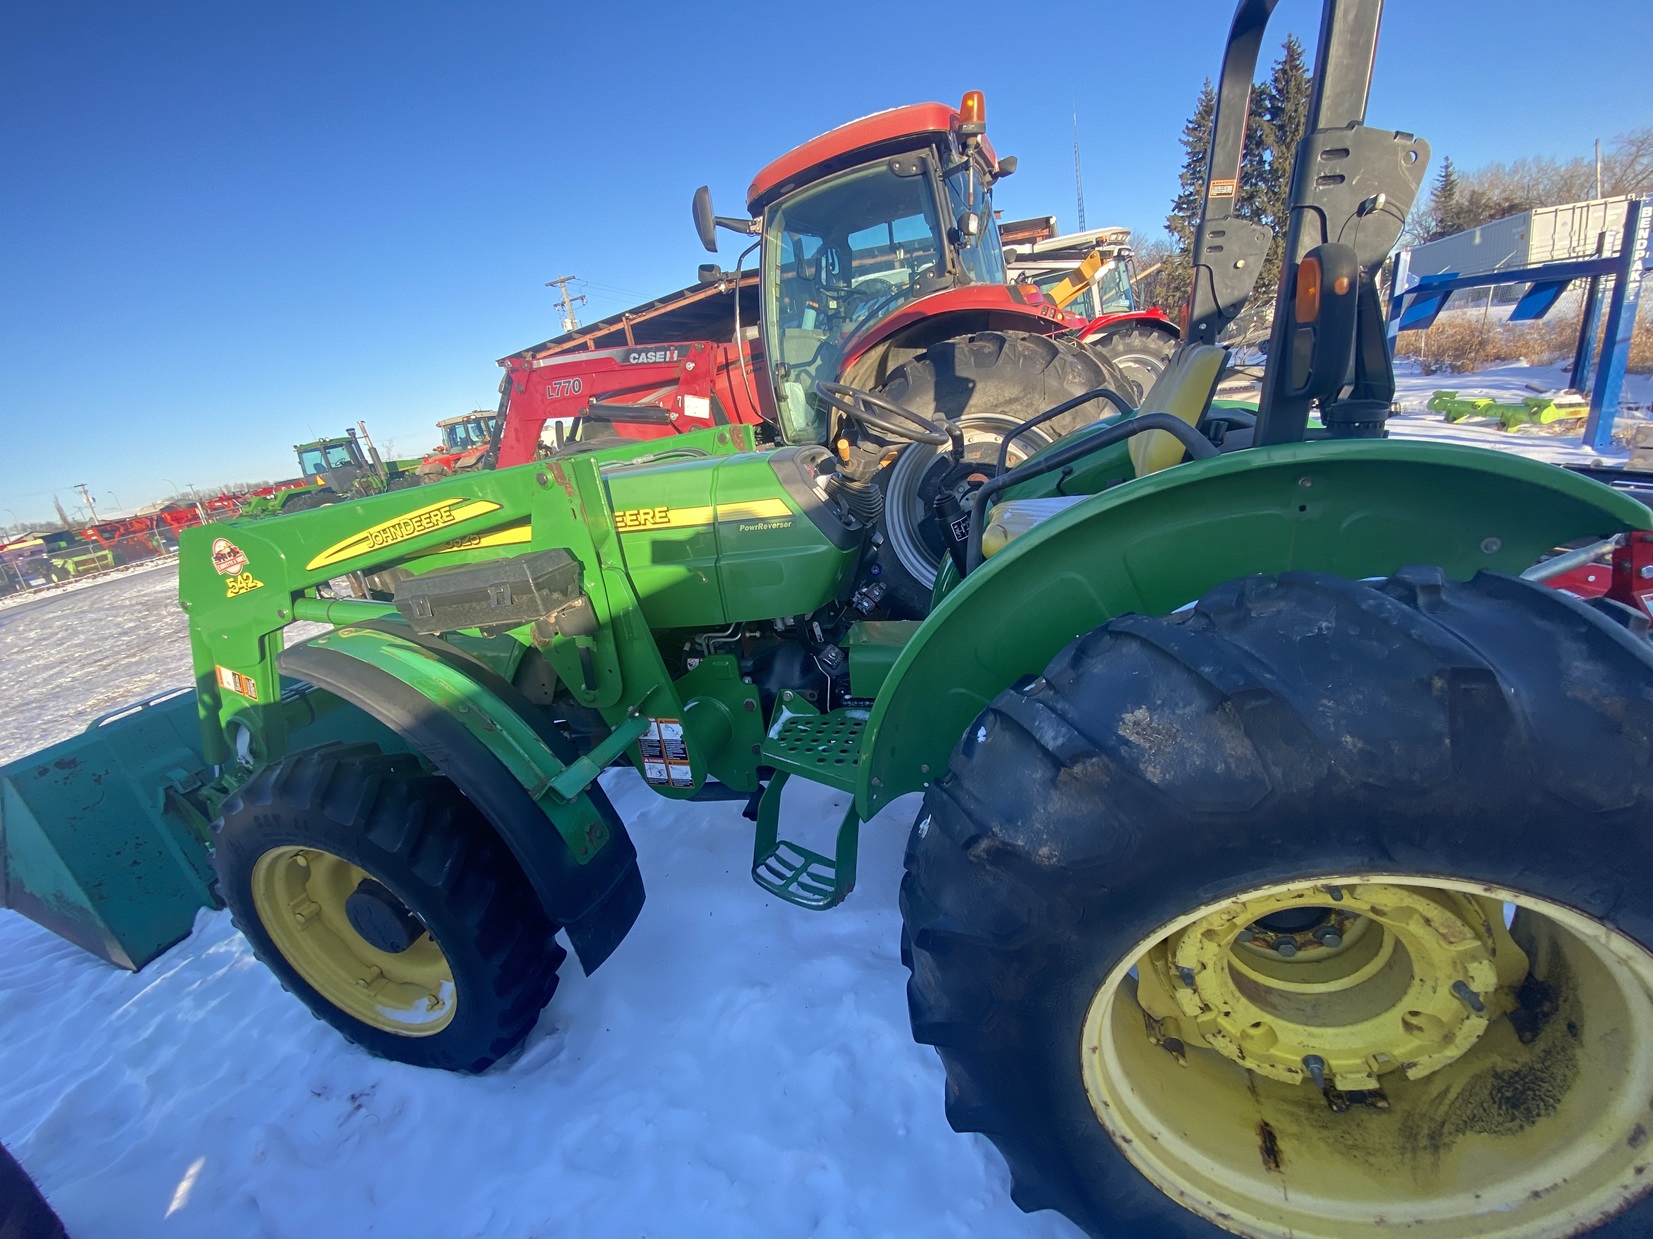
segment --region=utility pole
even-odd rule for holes
[[[84,503],[90,514],[92,523],[97,523],[98,518],[93,500],[87,484],[80,483],[75,485],[80,492]]]
[[[573,302],[585,303],[587,299],[584,294],[569,296],[568,285],[579,277],[564,275],[546,283],[545,287],[554,287],[559,290],[563,306],[563,328],[565,333],[571,332],[577,329],[579,324],[574,312]]]
[[[1078,230],[1082,232],[1086,231],[1086,215],[1083,194],[1079,139],[1077,127],[1077,114],[1075,105],[1073,112],[1074,157],[1078,223]]]

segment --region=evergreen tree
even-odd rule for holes
[[[1197,100],[1195,111],[1185,125],[1180,140],[1186,152],[1178,188],[1165,227],[1172,237],[1173,251],[1164,264],[1163,277],[1159,282],[1158,304],[1174,313],[1186,297],[1191,281],[1191,251],[1202,210],[1216,100],[1211,80],[1206,77]]]
[[[1425,241],[1434,240],[1460,230],[1461,205],[1459,201],[1459,182],[1456,170],[1450,157],[1444,157],[1428,200],[1426,219],[1421,230]]]
[[[1294,35],[1288,35],[1267,80],[1253,89],[1241,178],[1239,210],[1244,217],[1267,226],[1275,235],[1251,299],[1255,307],[1271,306],[1279,281],[1289,217],[1291,179],[1297,148],[1306,133],[1311,80],[1302,46]]]

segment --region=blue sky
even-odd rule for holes
[[[1231,5],[1225,1],[984,6],[843,0],[831,5],[272,2],[176,0],[8,5],[0,21],[0,461],[0,523],[49,517],[54,491],[70,506],[75,482],[87,482],[101,508],[132,508],[181,486],[291,475],[291,443],[365,420],[377,439],[411,455],[434,443],[436,419],[495,402],[496,358],[558,332],[551,277],[584,276],[588,319],[691,282],[702,255],[689,221],[691,191],[707,181],[721,213],[736,214],[753,171],[795,143],[870,110],[984,89],[994,144],[1021,161],[996,203],[1008,217],[1053,214],[1074,225],[1071,110],[1078,109],[1089,223],[1159,227],[1181,162],[1176,139],[1204,75],[1215,73]],[[1389,1],[1369,120],[1420,133],[1463,167],[1533,154],[1567,157],[1653,118],[1646,82],[1653,13],[1642,0],[1573,4]],[[1271,43],[1292,29],[1311,42],[1319,7],[1308,0],[1281,0]]]

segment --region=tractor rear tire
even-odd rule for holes
[[[337,494],[329,489],[319,488],[305,491],[284,503],[278,511],[278,516],[327,506],[337,501]]]
[[[61,1222],[34,1182],[4,1146],[0,1144],[0,1239],[65,1239],[65,1231]]]
[[[482,1071],[524,1040],[557,986],[557,968],[567,956],[526,876],[478,810],[445,778],[425,773],[416,759],[360,746],[332,746],[299,752],[259,772],[227,802],[216,825],[215,861],[219,890],[255,954],[313,1013],[377,1057],[464,1073]]]
[[[1371,1239],[1401,1231],[1421,1239],[1653,1234],[1653,829],[1653,648],[1646,619],[1615,603],[1588,604],[1520,579],[1484,573],[1464,584],[1422,567],[1370,584],[1305,572],[1232,581],[1169,618],[1121,617],[1073,641],[1040,675],[1001,693],[971,726],[926,798],[908,846],[901,897],[913,1035],[941,1053],[950,1125],[986,1135],[1005,1155],[1022,1209],[1056,1208],[1098,1239]],[[1518,985],[1500,973],[1485,1013],[1413,951],[1361,982],[1329,936],[1323,953],[1283,951],[1259,893],[1323,918],[1379,892],[1482,908],[1474,934],[1495,941],[1504,920]],[[1383,1037],[1466,1035],[1452,1059],[1407,1079],[1419,1059],[1370,1057],[1380,1090],[1324,1091],[1306,1077],[1327,1063],[1272,1064],[1274,1022],[1240,1023],[1225,1052],[1200,1034],[1228,1010],[1202,1005],[1202,989],[1260,973],[1290,973],[1300,988],[1267,1021],[1347,1032],[1363,1019]],[[1407,941],[1372,903],[1363,943]],[[1427,991],[1445,1003],[1446,1023],[1408,1009]],[[1153,976],[1184,1019],[1155,1019]],[[1278,999],[1271,983],[1252,982],[1259,1004]],[[1294,958],[1329,972],[1291,974]]]
[[[892,371],[878,393],[922,415],[958,421],[966,434],[966,459],[992,463],[1006,433],[1022,422],[1083,392],[1106,386],[1129,398],[1133,389],[1123,374],[1106,360],[1075,342],[1025,332],[992,331],[938,343]],[[876,477],[886,497],[878,565],[891,610],[899,616],[926,616],[946,543],[933,515],[933,501],[947,463],[936,447],[911,443]],[[1098,398],[1020,437],[1009,458],[1010,464],[1089,423],[1119,411],[1111,402]]]
[[[1123,373],[1131,386],[1121,394],[1133,395],[1138,406],[1166,366],[1177,342],[1177,337],[1171,330],[1158,330],[1137,324],[1127,324],[1117,328],[1105,329],[1084,341],[1085,345],[1111,362]]]

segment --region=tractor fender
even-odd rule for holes
[[[989,330],[1017,331],[1048,335],[1073,329],[1081,323],[1048,301],[1030,303],[1017,288],[1000,285],[976,285],[946,290],[919,299],[869,326],[864,333],[846,342],[841,368],[844,384],[869,389],[880,386],[890,370],[936,343]]]
[[[430,761],[477,806],[518,861],[549,916],[563,926],[586,974],[595,970],[624,938],[642,908],[644,892],[633,842],[602,789],[593,783],[565,800],[549,789],[549,782],[577,759],[573,747],[543,714],[505,680],[471,658],[437,640],[393,633],[384,627],[352,626],[337,629],[285,650],[278,658],[284,672],[338,696],[384,724]]]
[[[1354,580],[1387,576],[1408,564],[1434,564],[1461,581],[1482,570],[1518,574],[1555,546],[1653,526],[1653,511],[1618,491],[1556,467],[1506,453],[1457,445],[1348,439],[1255,448],[1179,465],[1108,489],[1051,517],[1013,541],[950,591],[913,636],[889,672],[868,719],[858,771],[857,809],[865,821],[889,801],[940,776],[965,729],[994,696],[1024,676],[1038,675],[1071,640],[1124,613],[1162,616],[1188,605],[1222,582],[1250,575],[1314,569]]]
[[[1079,331],[1080,342],[1089,342],[1102,332],[1125,326],[1135,326],[1162,334],[1174,341],[1180,340],[1181,334],[1175,322],[1156,306],[1147,309],[1106,313],[1089,320]]]

